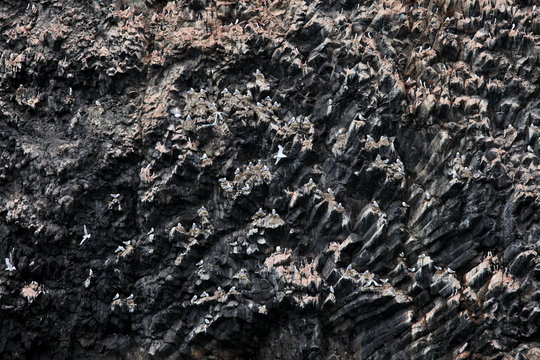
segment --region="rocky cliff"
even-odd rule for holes
[[[340,1],[278,0],[92,1],[46,0],[26,2],[5,0],[0,6],[0,358],[5,359],[487,359],[540,359],[540,220],[540,140],[540,12],[532,0]]]

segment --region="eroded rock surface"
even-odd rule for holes
[[[540,12],[532,1],[503,0],[381,1],[97,1],[41,0],[28,3],[12,0],[0,4],[0,305],[0,355],[9,359],[540,359],[539,166],[540,140]]]

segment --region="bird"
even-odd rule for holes
[[[370,141],[370,142],[374,141],[374,139],[371,135],[367,135],[366,137],[366,141]]]
[[[109,195],[115,199],[118,199],[120,195],[121,194],[111,194]]]
[[[198,299],[197,295],[195,295],[191,298],[190,302],[191,300],[191,303],[193,303]]]
[[[119,299],[120,297],[119,293],[116,293],[116,294],[113,299],[113,301]]]
[[[154,233],[154,228],[152,227],[147,233],[147,235],[150,235]]]
[[[122,243],[127,246],[131,245],[130,244],[130,240],[126,241],[123,241]]]
[[[527,151],[532,153],[533,152],[534,152],[533,148],[529,145],[527,147]]]
[[[135,297],[133,296],[135,295],[131,294],[125,299],[127,300],[131,300]]]
[[[5,258],[5,262],[7,269],[7,270],[11,272],[16,270],[15,266],[12,264],[9,258]]]
[[[218,182],[221,183],[226,182],[228,180],[224,177],[220,178],[219,177]]]
[[[448,267],[447,272],[450,274],[454,274],[455,272],[453,269],[449,268]]]
[[[200,260],[200,261],[196,263],[196,266],[202,266],[204,262],[204,260]]]
[[[177,107],[175,107],[171,109],[171,113],[175,118],[179,118],[183,115],[182,114],[179,108]]]
[[[115,253],[121,252],[125,251],[125,248],[122,246],[118,246],[115,251]]]
[[[83,225],[84,235],[79,245],[82,245],[85,241],[91,237],[91,235],[92,234],[88,233],[86,225]]]
[[[410,272],[414,272],[417,270],[413,267],[409,268],[406,269]]]
[[[405,256],[404,252],[400,252],[399,255],[399,257],[404,258]]]
[[[207,292],[206,291],[204,292],[200,295],[200,298],[208,297],[209,296]]]
[[[287,155],[284,154],[284,147],[282,145],[278,145],[278,151],[276,155],[274,155],[274,157],[276,160],[275,164],[278,164],[279,161],[284,158],[287,158]]]
[[[247,183],[240,189],[243,191],[249,191],[250,189],[249,183],[248,185]]]
[[[402,206],[406,208],[409,208],[411,206],[405,202],[402,202]]]
[[[201,128],[208,127],[215,127],[217,124],[217,116],[216,116],[213,122],[209,124],[207,124],[201,125]]]
[[[440,271],[442,270],[442,268],[438,266],[434,266],[435,270]]]

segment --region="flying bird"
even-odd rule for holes
[[[82,245],[85,241],[91,237],[91,235],[92,234],[88,233],[86,225],[83,225],[84,235],[79,245]]]
[[[284,147],[282,145],[278,145],[278,152],[274,157],[276,160],[275,164],[278,164],[279,161],[284,158],[287,158],[287,155],[284,154]]]

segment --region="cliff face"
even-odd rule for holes
[[[104,1],[41,0],[27,4],[12,0],[0,4],[0,354],[3,359],[528,359],[540,358],[539,235],[540,13],[531,0],[373,1]]]

